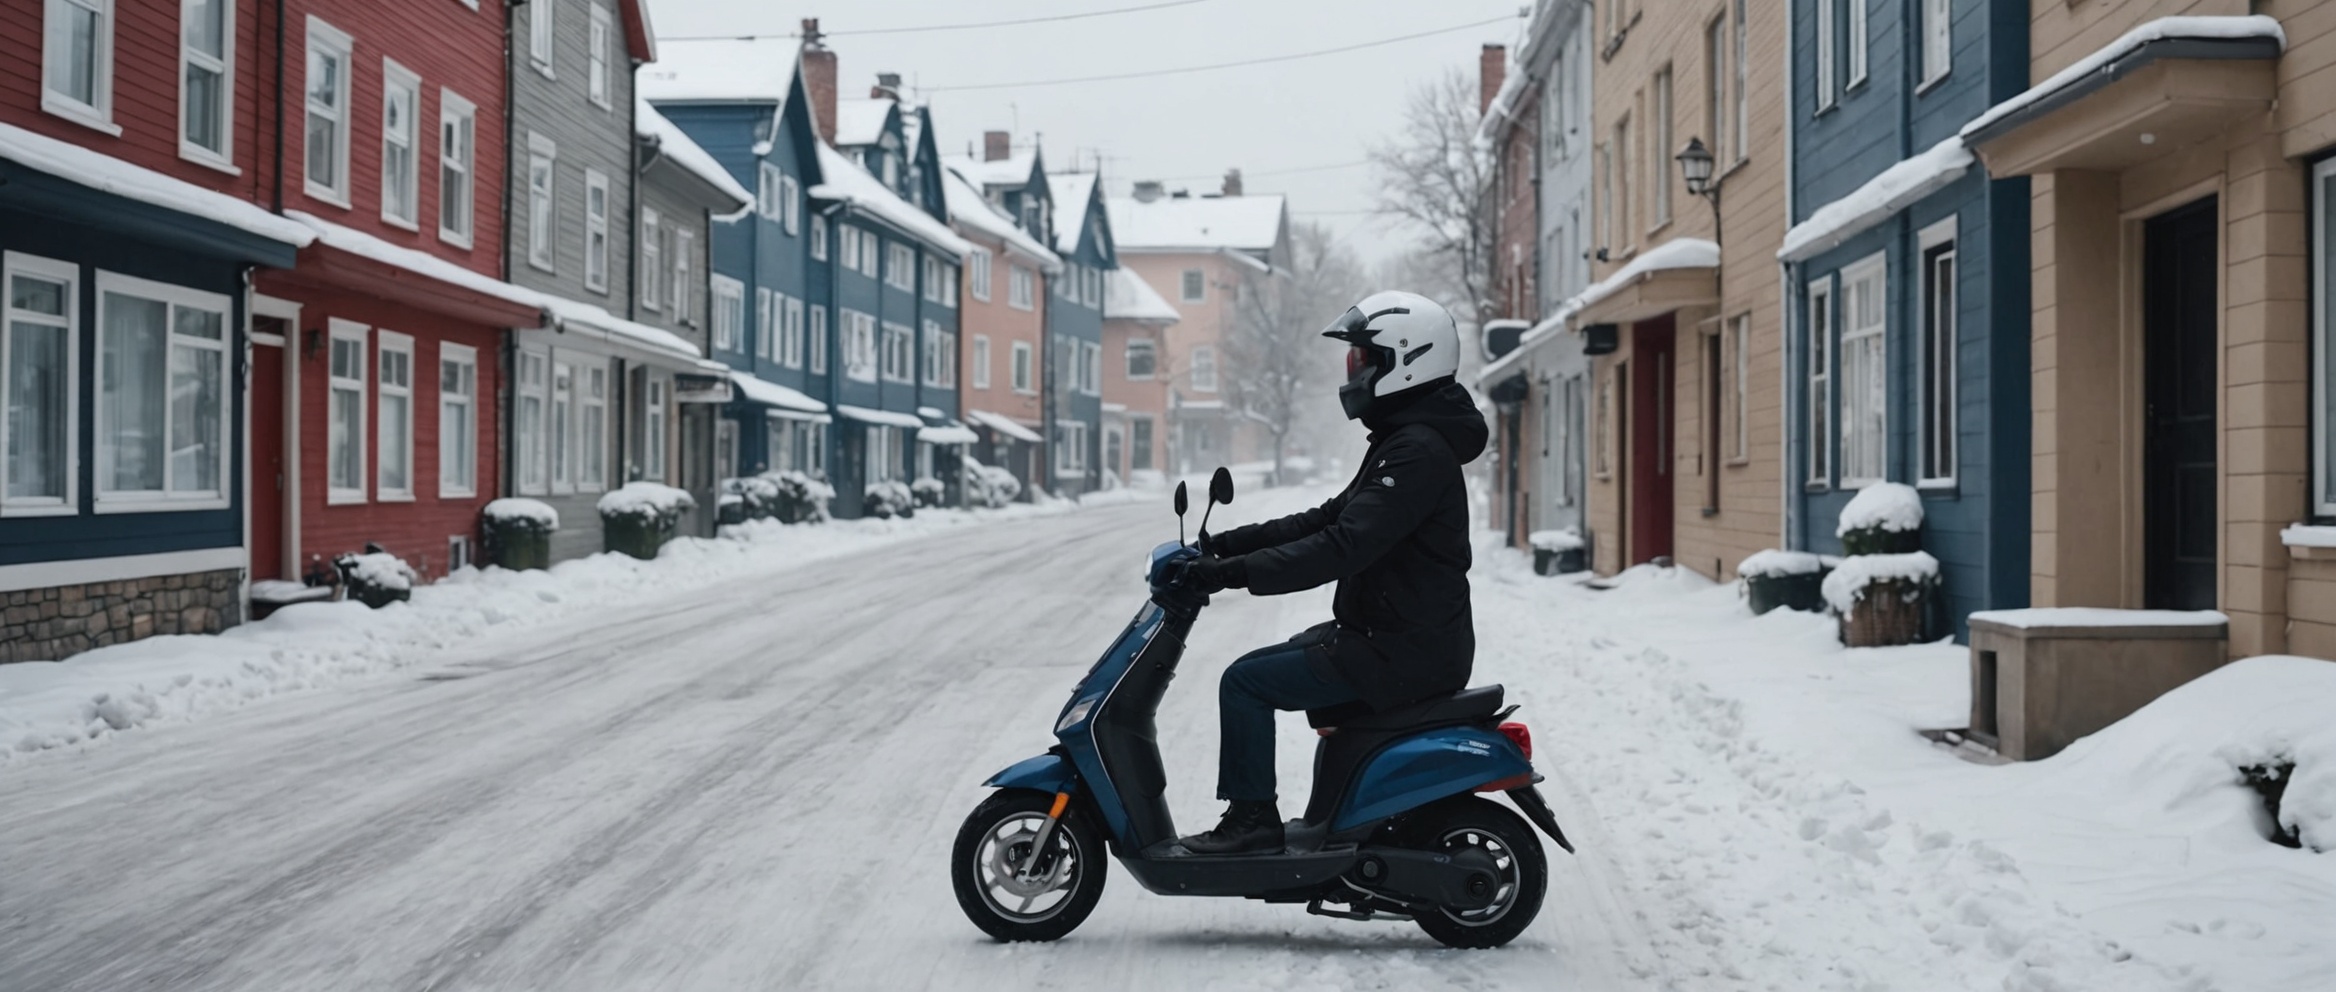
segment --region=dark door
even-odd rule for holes
[[[1631,369],[1629,458],[1630,492],[1628,498],[1630,526],[1629,565],[1672,555],[1673,496],[1672,444],[1675,349],[1673,318],[1667,316],[1634,324]]]
[[[250,434],[249,539],[250,577],[253,581],[288,578],[284,570],[287,492],[289,484],[285,439],[285,346],[260,344],[251,349],[250,385],[246,393],[249,410]],[[297,340],[288,322],[277,318],[255,317],[254,330],[278,334],[286,341]]]
[[[2217,201],[2211,198],[2147,221],[2144,228],[2145,436],[2143,509],[2145,608],[2212,609],[2216,604],[2217,526],[2216,402],[2217,398]]]

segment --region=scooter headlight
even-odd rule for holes
[[[1059,734],[1085,719],[1094,707],[1099,699],[1092,697],[1077,702],[1069,708],[1058,722],[1054,732]]]

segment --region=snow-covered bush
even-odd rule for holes
[[[370,552],[362,554],[343,554],[335,559],[335,566],[343,577],[345,596],[377,609],[392,603],[409,600],[413,586],[419,579],[419,574],[401,559],[387,552]]]
[[[1010,470],[1001,467],[986,465],[970,457],[964,460],[966,501],[969,506],[988,508],[1001,508],[1014,501],[1020,494],[1021,486]]]
[[[836,494],[834,488],[826,482],[802,472],[790,470],[767,474],[760,478],[770,486],[772,510],[764,516],[775,516],[786,524],[826,522],[830,516],[830,503]]]
[[[775,515],[779,498],[775,480],[768,476],[752,476],[722,479],[718,487],[726,504],[734,497],[742,518],[761,519]]]
[[[915,504],[913,494],[907,485],[896,480],[889,480],[869,484],[864,491],[864,504],[867,515],[884,519],[913,516]]]
[[[941,506],[946,496],[946,486],[941,480],[930,477],[919,477],[910,486],[915,505],[920,508],[933,508]]]
[[[1919,534],[1924,515],[1920,495],[1913,487],[1900,483],[1881,482],[1866,486],[1842,509],[1836,528],[1836,536],[1843,540],[1845,551],[1850,555],[1887,554],[1912,552],[1920,547]]]

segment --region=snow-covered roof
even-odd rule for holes
[[[839,99],[836,110],[835,144],[846,147],[877,144],[880,140],[891,115],[900,105],[890,98]]]
[[[687,340],[667,330],[616,316],[599,306],[543,293],[544,307],[565,327],[581,326],[600,331],[609,338],[673,357],[691,360],[693,364],[703,362],[700,350]],[[717,363],[706,363],[717,373],[725,369]]]
[[[1562,331],[1572,316],[1580,310],[1579,297],[1564,300],[1552,315],[1526,331],[1520,336],[1518,344],[1508,353],[1482,367],[1477,376],[1478,384],[1493,382],[1522,362],[1523,358],[1540,344]]]
[[[2259,38],[2274,39],[2284,51],[2287,39],[2277,19],[2266,15],[2234,16],[2175,16],[2158,18],[2139,25],[2112,42],[2025,91],[1998,104],[1963,126],[1958,134],[1967,138],[2053,95],[2152,42],[2179,39],[2205,39],[2236,40]]]
[[[1059,271],[1061,264],[1059,257],[1022,229],[993,205],[961,175],[951,169],[944,169],[942,179],[946,204],[951,220],[984,236],[1000,240],[1011,250],[1040,262],[1043,269],[1051,273]]]
[[[655,102],[783,102],[791,90],[796,74],[799,45],[788,38],[754,39],[661,40],[659,61],[642,67],[637,74],[637,92]]]
[[[1488,148],[1497,140],[1501,132],[1513,120],[1513,108],[1528,84],[1530,74],[1516,58],[1507,59],[1502,85],[1481,116],[1475,134],[1476,144],[1481,148]]]
[[[968,444],[977,443],[979,438],[972,429],[959,425],[927,426],[919,429],[917,439],[920,443],[941,444]]]
[[[680,128],[663,115],[636,90],[635,132],[638,136],[653,139],[663,155],[731,198],[733,209],[754,203],[754,196],[709,154]]]
[[[73,144],[7,124],[0,124],[0,157],[93,189],[192,215],[296,247],[304,247],[315,241],[316,233],[306,225],[268,211],[247,200],[215,191]]]
[[[523,306],[549,310],[554,298],[536,291],[520,287],[462,267],[430,253],[393,244],[379,238],[297,210],[287,210],[284,217],[305,227],[313,240],[342,251]]]
[[[912,414],[873,409],[853,405],[839,404],[835,407],[835,412],[842,416],[865,423],[920,430],[926,427],[923,421]]]
[[[730,379],[748,401],[759,404],[810,413],[823,413],[827,411],[826,404],[790,387],[764,380],[745,371],[731,370],[729,374]]]
[[[1673,239],[1640,254],[1621,269],[1585,290],[1569,303],[1575,311],[1589,308],[1629,286],[1640,277],[1659,271],[1693,268],[1717,268],[1720,263],[1719,245],[1709,240],[1694,238]]]
[[[1172,323],[1181,320],[1181,314],[1131,269],[1123,267],[1111,270],[1111,278],[1107,281],[1103,314],[1106,319],[1126,319]]]
[[[1231,197],[1163,197],[1147,203],[1128,197],[1114,197],[1106,201],[1116,245],[1124,250],[1205,250],[1226,248],[1268,252],[1279,243],[1284,229],[1285,201],[1281,195],[1247,195]]]
[[[1006,416],[985,410],[969,409],[967,413],[968,419],[978,422],[1006,436],[1031,443],[1037,443],[1042,440],[1041,436],[1027,427]]]
[[[1076,251],[1087,219],[1089,202],[1095,188],[1098,177],[1096,173],[1053,173],[1047,175],[1051,198],[1055,204],[1055,218],[1057,230],[1056,245],[1058,251],[1066,255]]]
[[[1020,186],[1026,184],[1034,169],[1038,152],[1035,148],[1029,148],[999,160],[987,161],[972,155],[945,156],[942,161],[945,167],[965,177],[970,182],[985,188],[990,185]]]
[[[1787,231],[1777,256],[1782,261],[1798,261],[1833,248],[1963,177],[1975,160],[1960,135],[1945,139],[1924,152],[1894,164],[1846,196],[1819,207],[1809,218]]]
[[[885,185],[835,149],[823,142],[818,144],[819,163],[825,182],[811,188],[808,193],[815,198],[844,201],[916,236],[936,248],[961,256],[973,247],[941,221],[903,200]]]

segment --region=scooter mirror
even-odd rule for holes
[[[1212,503],[1230,504],[1234,498],[1234,483],[1228,470],[1220,465],[1213,475],[1210,484],[1210,499]]]
[[[1181,518],[1187,513],[1189,504],[1187,485],[1180,481],[1174,492],[1173,501],[1174,512]]]

